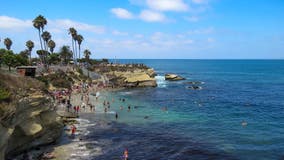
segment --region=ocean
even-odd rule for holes
[[[104,114],[102,107],[97,106],[96,113],[90,113],[82,115],[91,125],[87,127],[88,133],[82,138],[89,143],[87,149],[95,151],[99,146],[101,154],[89,154],[85,159],[114,160],[122,159],[123,151],[128,148],[130,160],[187,160],[192,159],[196,160],[211,159],[255,159],[260,160],[265,159],[284,159],[284,60],[119,60],[120,63],[143,63],[155,69],[157,73],[158,88],[146,88],[130,89],[112,92],[102,92],[99,100],[107,100],[111,102],[111,112]],[[174,73],[186,78],[186,80],[173,82],[164,80],[164,73]],[[191,82],[199,82],[195,85],[203,88],[196,90],[191,89]],[[115,119],[115,112],[118,112],[118,120]],[[131,110],[127,111],[129,105]],[[125,98],[125,102],[120,100]]]

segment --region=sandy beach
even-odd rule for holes
[[[105,88],[101,88],[94,86],[89,88],[87,92],[83,92],[79,90],[74,91],[71,95],[71,102],[72,106],[81,106],[78,114],[79,118],[68,119],[76,121],[73,125],[77,126],[76,127],[76,133],[73,135],[71,135],[71,129],[72,125],[67,125],[65,126],[64,131],[61,138],[58,140],[58,144],[54,146],[48,148],[47,152],[51,154],[55,158],[51,158],[56,160],[79,159],[83,159],[91,156],[97,156],[103,154],[102,148],[98,147],[92,149],[92,150],[88,149],[88,145],[94,145],[99,142],[95,141],[87,141],[81,137],[87,136],[90,132],[86,129],[89,127],[95,127],[100,124],[94,122],[90,122],[87,118],[87,116],[96,116],[96,114],[114,114],[112,113],[106,112],[103,110],[107,107],[102,104],[108,97],[104,97],[100,96],[100,92],[112,91],[111,89]],[[56,107],[58,111],[61,112],[63,111],[66,112],[66,105],[60,105]],[[70,112],[75,112],[71,107]],[[91,110],[90,105],[94,106]],[[89,100],[89,104],[88,102],[87,98]],[[94,95],[98,95],[97,97]]]

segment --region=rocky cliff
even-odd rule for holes
[[[0,98],[0,160],[14,156],[24,151],[47,144],[55,142],[62,132],[63,126],[62,122],[53,109],[53,100],[45,90],[44,84],[34,79],[7,74],[0,73],[0,86],[1,90],[7,92],[8,97]]]
[[[129,65],[121,64],[107,64],[109,65],[96,66],[94,67],[94,71],[103,75],[106,76],[109,81],[110,85],[112,85],[115,87],[124,87],[128,88],[135,87],[156,87],[157,85],[155,77],[155,72],[153,69],[141,64],[133,64]]]

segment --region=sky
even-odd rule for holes
[[[1,39],[0,48],[4,48],[3,39],[9,37],[13,42],[12,49],[16,53],[25,49],[25,45],[26,41],[31,40],[35,42],[35,47],[32,55],[36,56],[35,50],[40,49],[38,33],[32,24],[32,20],[40,14],[44,16],[48,22],[45,30],[50,32],[53,39],[56,43],[55,51],[58,51],[62,45],[71,45],[72,43],[70,35],[68,35],[68,29],[73,26],[79,34],[83,35],[82,50],[88,49],[92,52],[91,58],[113,58],[136,59],[284,59],[284,0],[30,0],[26,1],[20,0],[11,0],[7,1],[2,1],[0,7],[0,37]]]

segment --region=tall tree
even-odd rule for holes
[[[28,48],[29,52],[29,61],[31,64],[31,54],[33,47],[34,49],[34,45],[33,41],[30,40],[26,42],[26,47]]]
[[[38,55],[42,63],[45,63],[46,61],[46,55],[48,55],[47,51],[43,50],[37,50],[36,52]]]
[[[46,51],[48,51],[47,46],[48,41],[51,39],[51,35],[48,31],[44,31],[41,36],[44,41],[44,46]]]
[[[69,46],[64,46],[60,49],[59,53],[60,57],[63,61],[66,65],[68,62],[72,57],[72,51],[71,51]]]
[[[7,50],[11,50],[10,49],[12,45],[12,40],[9,38],[5,38],[4,41],[4,45],[5,45]]]
[[[41,36],[44,41],[44,47],[45,49],[43,50],[47,51],[43,53],[45,53],[43,56],[45,65],[47,62],[47,58],[49,51],[48,53],[47,43],[51,38],[51,36],[49,32],[48,31],[44,31]]]
[[[76,46],[75,40],[77,35],[77,30],[75,28],[71,27],[70,29],[69,27],[69,33],[67,34],[70,34],[72,39],[72,44],[73,58],[76,63],[76,55],[74,54],[76,54],[74,46]]]
[[[29,58],[30,53],[29,55],[30,51],[28,49],[24,49],[26,50],[20,51],[18,55],[24,59],[28,60]]]
[[[84,51],[84,55],[87,62],[89,63],[90,59],[91,52],[87,49],[85,50]]]
[[[77,34],[77,39],[76,37],[79,49],[79,59],[80,59],[81,45],[82,41],[84,40],[83,36],[79,34],[78,36]]]
[[[9,71],[11,71],[11,67],[13,67],[16,63],[16,58],[13,52],[9,50],[7,52],[7,49],[3,56],[3,63],[7,65],[9,67]]]
[[[41,37],[41,33],[43,33],[44,26],[47,24],[47,21],[44,16],[40,15],[36,17],[33,21],[33,25],[37,30],[38,28],[38,33],[40,41],[41,49],[42,51],[43,49],[42,41]]]
[[[48,46],[50,50],[51,53],[55,52],[54,51],[55,46],[56,48],[56,44],[53,40],[49,40],[48,42]]]

